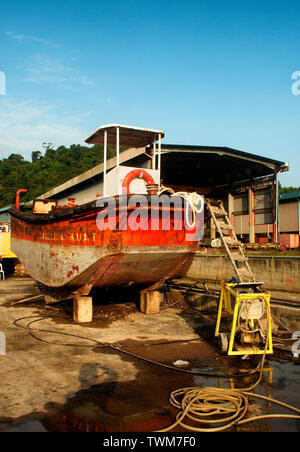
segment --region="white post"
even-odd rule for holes
[[[117,161],[117,167],[119,167],[119,150],[120,152],[119,145],[119,127],[117,127],[116,130],[116,145]]]
[[[152,169],[156,170],[155,169],[156,165],[156,141],[154,141],[153,144],[153,149],[152,164]]]
[[[116,186],[116,195],[119,195],[119,162],[119,127],[117,127],[116,130],[116,165],[117,169]]]
[[[159,134],[158,141],[158,162],[159,178],[159,191],[160,189],[161,173],[160,174],[161,168],[161,134]]]
[[[158,169],[160,172],[161,166],[161,134],[159,134],[158,143]]]
[[[106,180],[107,162],[107,131],[104,131],[104,162],[103,179],[103,196],[106,196]]]

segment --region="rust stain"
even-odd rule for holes
[[[288,279],[286,280],[286,284],[287,284],[291,286],[295,285],[294,284],[294,280],[292,279]]]

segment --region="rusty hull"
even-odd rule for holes
[[[69,216],[67,211],[62,214],[53,212],[48,215],[37,216],[30,214],[24,214],[11,208],[12,248],[29,273],[34,279],[47,286],[55,288],[67,287],[78,290],[82,294],[88,293],[93,286],[100,287],[139,285],[147,286],[169,279],[183,276],[189,268],[198,245],[197,241],[186,241],[185,232],[191,234],[191,230],[176,230],[173,225],[167,229],[160,215],[155,229],[119,230],[99,230],[97,226],[97,216],[102,209],[91,203],[90,209],[69,209]],[[120,209],[116,208],[117,224],[120,224]]]

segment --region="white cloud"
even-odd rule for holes
[[[23,70],[26,75],[22,81],[42,84],[47,83],[65,84],[67,88],[74,89],[74,85],[82,85],[86,86],[94,84],[93,82],[85,76],[82,75],[72,67],[65,64],[56,59],[50,58],[48,56],[38,55],[34,55],[27,63]],[[71,82],[72,88],[70,85]]]
[[[54,105],[46,107],[32,104],[31,102],[16,102],[11,99],[6,98],[0,100],[0,158],[7,157],[12,153],[18,153],[22,155],[27,159],[31,160],[31,152],[37,150],[42,150],[41,146],[43,142],[52,142],[55,148],[60,145],[80,144],[84,144],[84,140],[89,134],[78,125],[79,118],[68,117],[58,118],[55,113],[58,106]]]
[[[66,64],[65,62],[55,58],[51,58],[47,55],[35,54],[28,58],[25,64],[18,68],[23,73],[22,81],[25,82],[40,84],[46,84],[53,83],[68,90],[78,91],[80,86],[88,86],[93,85],[93,81],[84,75],[81,74],[80,71],[71,65]],[[54,42],[38,36],[21,34],[9,31],[3,32],[10,38],[16,42],[21,43],[30,43],[34,42],[57,48],[61,47]]]
[[[10,31],[6,31],[5,34],[15,41],[20,43],[31,42],[35,42],[47,45],[51,47],[57,48],[61,47],[58,44],[52,41],[38,36],[32,35],[27,35],[15,33]]]

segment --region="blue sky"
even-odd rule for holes
[[[165,143],[212,145],[227,146],[276,159],[290,162],[290,172],[279,177],[282,184],[300,186],[300,96],[292,95],[292,74],[300,70],[300,5],[298,1],[184,1],[102,1],[54,0],[50,1],[13,1],[1,4],[0,31],[0,70],[6,76],[6,95],[0,95],[0,158],[17,151],[29,159],[33,150],[41,150],[42,142],[52,142],[55,146],[81,143],[101,124],[118,123],[165,130]]]

